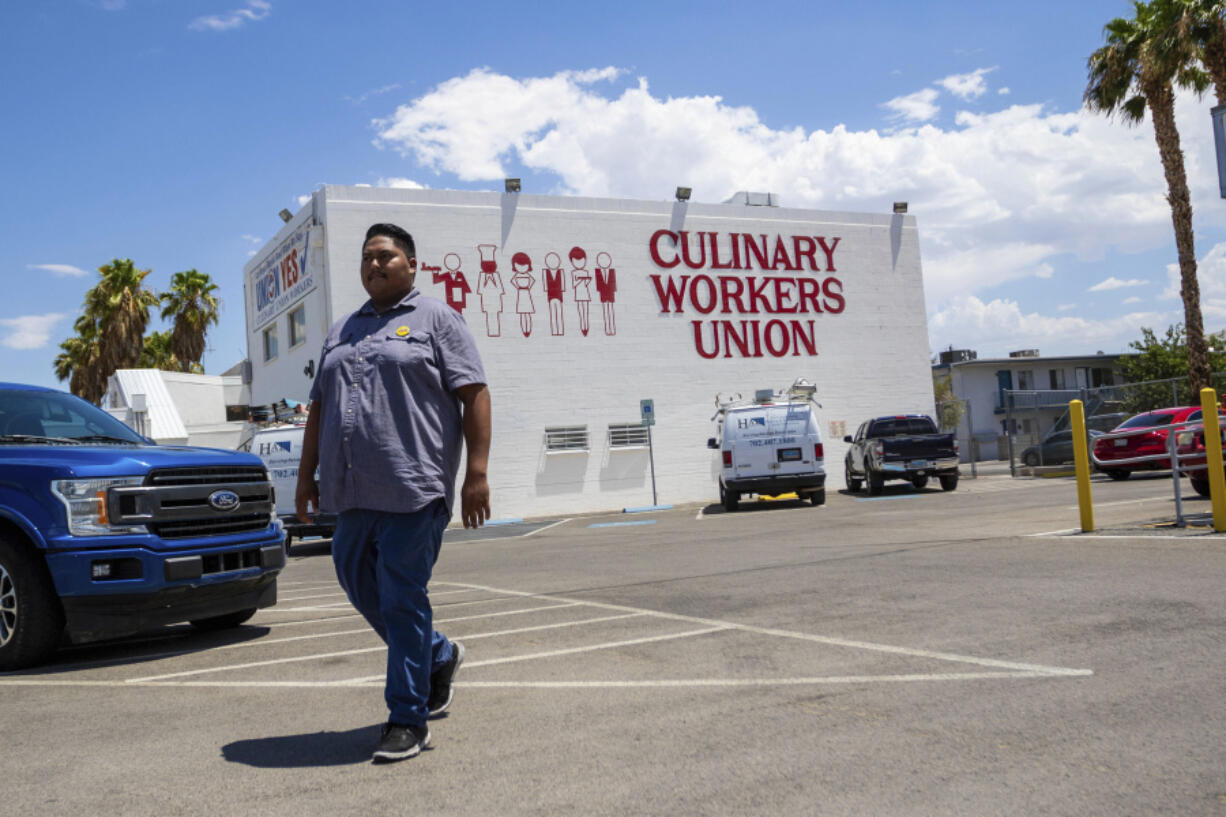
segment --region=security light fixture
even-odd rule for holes
[[[280,210],[279,215],[283,222],[288,223],[292,219],[293,215],[289,210],[284,208]]]
[[[893,202],[893,212],[896,214],[906,214],[908,211],[908,202]]]
[[[677,186],[675,194],[677,201],[687,201],[691,198],[692,189],[689,187]]]
[[[510,193],[519,193],[521,190],[521,180],[518,178],[505,178],[505,192]]]

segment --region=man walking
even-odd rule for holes
[[[462,448],[468,449],[460,514],[466,527],[479,527],[490,515],[487,475],[491,409],[484,371],[472,336],[461,316],[449,306],[414,289],[417,262],[413,237],[395,224],[375,224],[367,231],[361,257],[361,281],[370,299],[357,311],[335,323],[324,342],[318,372],[312,388],[295,499],[298,519],[309,522],[309,506],[339,514],[331,546],[338,577],[350,600],[388,645],[385,697],[390,714],[372,759],[383,763],[412,757],[429,745],[428,717],[442,714],[452,702],[452,681],[464,657],[464,647],[434,630],[427,586],[452,509],[454,488]],[[318,489],[313,478],[318,464],[320,479]]]

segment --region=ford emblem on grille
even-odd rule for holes
[[[215,491],[208,496],[208,502],[210,506],[216,510],[224,512],[232,511],[237,508],[240,502],[240,498],[238,494],[231,490],[222,489]]]

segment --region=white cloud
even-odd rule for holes
[[[1011,93],[1011,89],[1007,87],[1002,87],[997,90],[997,94],[1002,96],[1007,95]]]
[[[399,83],[395,83],[382,86],[372,90],[364,92],[356,97],[344,97],[345,100],[351,102],[356,105],[360,105],[370,98],[388,93],[401,87]]]
[[[892,111],[889,118],[895,120],[904,120],[908,122],[926,122],[935,118],[940,109],[936,102],[940,92],[933,88],[926,88],[911,94],[890,99],[880,106]]]
[[[238,9],[219,15],[209,15],[196,18],[188,25],[189,29],[200,31],[225,31],[240,27],[247,23],[261,20],[269,16],[272,6],[268,0],[248,0],[246,7]]]
[[[89,275],[89,272],[72,265],[60,264],[28,264],[26,269],[46,271],[57,277],[84,277]]]
[[[1122,288],[1128,288],[1146,285],[1150,282],[1148,280],[1136,279],[1121,280],[1112,276],[1088,288],[1088,291],[1092,292],[1107,291]]]
[[[958,98],[967,101],[981,97],[987,90],[987,85],[985,79],[986,74],[996,71],[996,67],[990,68],[981,68],[967,74],[950,75],[938,81],[937,84]]]
[[[1128,341],[1136,338],[1138,326],[1166,326],[1171,322],[1172,313],[1136,312],[1105,320],[1095,320],[1073,316],[1052,317],[1034,313],[1025,314],[1014,300],[998,299],[985,302],[974,296],[959,296],[929,318],[929,328],[934,348],[944,348],[952,343],[955,348],[975,348],[981,357],[1002,357],[1012,350],[1037,347],[1045,355],[1084,353],[1087,348],[1125,348]]]
[[[305,194],[297,197],[296,200],[297,204],[300,208],[304,206],[312,200],[312,194]]]
[[[1121,304],[1127,305],[1142,302],[1142,298],[1136,296],[1132,296],[1123,300]]]
[[[0,341],[0,345],[11,349],[26,350],[43,348],[48,344],[51,332],[55,325],[67,316],[62,313],[50,313],[41,315],[30,315],[4,319],[0,319],[0,327],[6,331]]]
[[[379,187],[407,189],[428,189],[427,186],[420,183],[414,180],[402,177],[388,177],[379,179],[374,186]]]
[[[245,241],[255,244],[259,244],[263,242],[262,238],[249,234],[244,234],[240,237]]]
[[[1063,312],[1072,310],[1076,308],[1076,304],[1070,303],[1065,304],[1060,304],[1057,308],[1057,310]]]

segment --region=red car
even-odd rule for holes
[[[1133,416],[1115,428],[1111,433],[1147,429],[1147,432],[1113,439],[1100,438],[1094,441],[1093,454],[1099,469],[1113,479],[1120,480],[1127,479],[1133,471],[1171,469],[1168,453],[1167,442],[1171,425],[1188,422],[1198,423],[1203,415],[1199,405],[1159,409]],[[1109,463],[1113,460],[1127,460],[1149,456],[1156,457],[1150,460],[1114,467]]]

